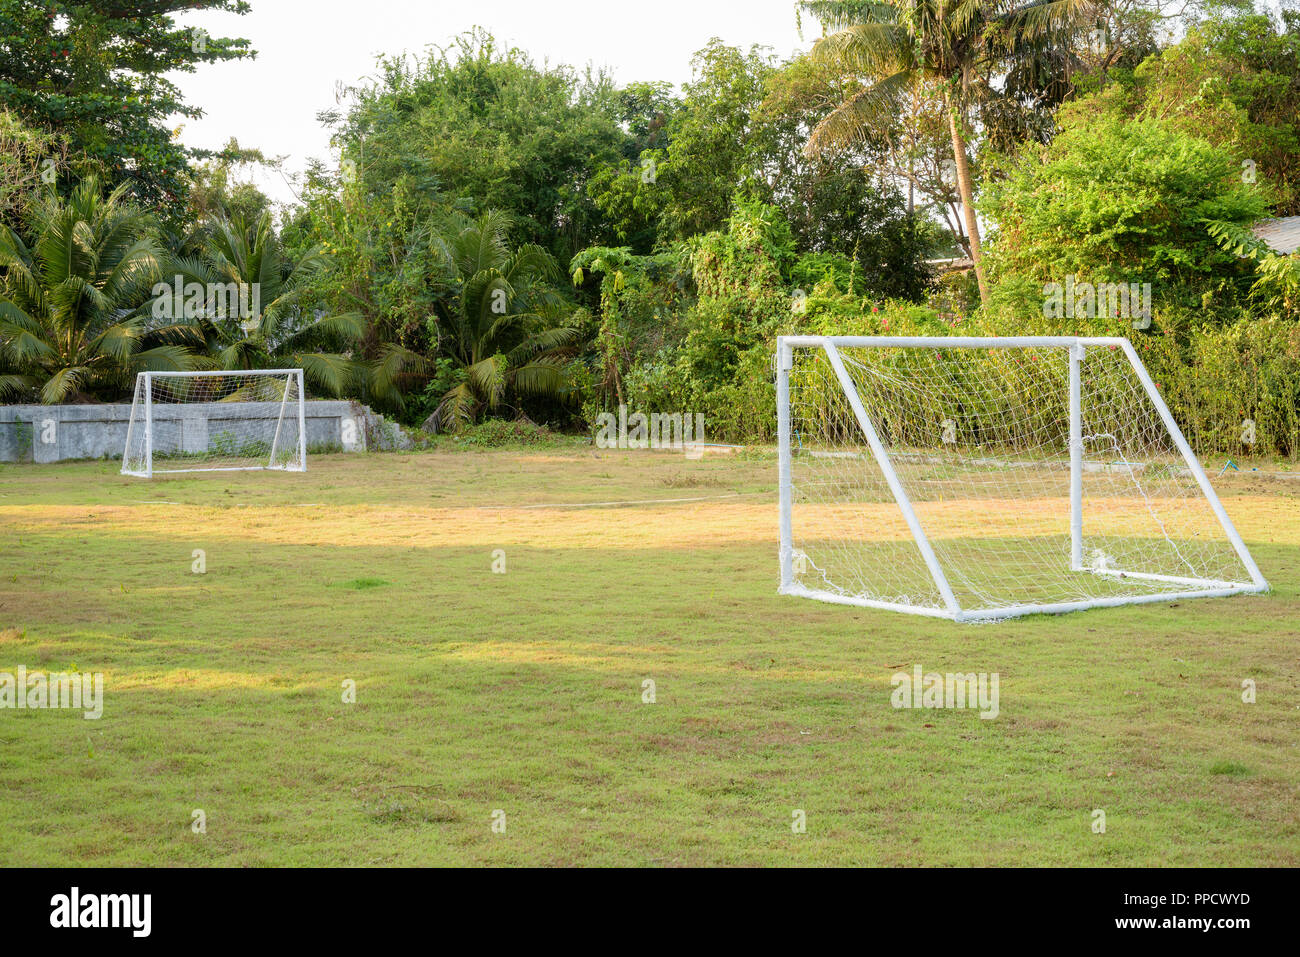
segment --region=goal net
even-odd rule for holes
[[[274,370],[246,372],[144,373],[138,374],[122,465],[122,474],[147,477],[160,473],[268,469],[304,472],[306,463],[304,392],[302,370]]]
[[[1126,339],[1024,338],[783,337],[778,344],[778,407],[781,466],[781,592],[966,621],[1120,604],[1265,591],[1268,587],[1132,346]]]

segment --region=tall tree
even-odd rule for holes
[[[971,256],[975,266],[982,302],[988,299],[968,149],[971,107],[980,97],[992,94],[995,80],[1014,73],[1029,61],[1041,62],[1058,38],[1095,19],[1095,0],[1042,0],[1023,4],[1010,0],[805,0],[799,6],[816,17],[831,34],[818,39],[811,56],[862,79],[862,86],[831,111],[814,129],[809,141],[810,152],[857,142],[874,130],[892,123],[905,96],[921,82],[941,87],[948,116],[955,170]]]
[[[746,52],[714,39],[693,57],[694,80],[684,86],[683,105],[673,114],[668,127],[669,149],[651,153],[657,167],[655,188],[664,191],[663,226],[672,238],[679,239],[721,228],[733,212],[732,195],[738,186],[743,187],[753,166],[753,137],[756,113],[765,98],[765,80],[776,68],[775,58],[756,45]]]
[[[626,135],[619,127],[617,91],[605,75],[578,72],[567,66],[536,65],[521,49],[503,47],[488,33],[477,31],[460,36],[448,49],[435,48],[427,57],[384,57],[378,64],[380,79],[347,90],[348,108],[322,113],[320,118],[335,129],[335,142],[342,149],[344,163],[370,196],[385,197],[400,187],[411,203],[429,203],[440,195],[466,201],[478,213],[490,208],[512,213],[521,237],[566,259],[593,239],[601,216],[585,189],[592,169],[602,161],[615,161]]]
[[[621,106],[617,120],[627,133],[617,162],[597,166],[587,185],[587,192],[603,215],[611,238],[627,245],[638,254],[650,254],[659,238],[659,224],[666,198],[663,191],[651,189],[657,179],[656,156],[661,156],[668,146],[670,120],[682,103],[672,93],[672,84],[667,82],[635,82],[619,91],[617,99]]]
[[[174,116],[200,118],[202,110],[185,102],[177,86],[165,77],[170,72],[193,72],[197,65],[254,56],[246,40],[211,37],[202,31],[177,25],[172,13],[219,9],[242,16],[251,9],[245,0],[99,0],[93,3],[50,0],[0,0],[0,102],[27,123],[61,135],[71,150],[96,160],[107,177],[107,187],[129,182],[137,202],[154,208],[184,198],[189,157],[211,153],[188,150],[176,140],[168,120]]]
[[[810,156],[804,149],[808,133],[830,102],[839,102],[847,92],[848,84],[832,70],[801,57],[766,77],[764,102],[753,116],[751,171],[747,174],[746,193],[778,208],[790,224],[796,251],[837,254],[858,262],[867,288],[877,295],[921,299],[930,280],[924,261],[928,235],[898,187],[898,179],[881,174],[887,147],[884,137],[861,141],[850,148],[824,150]]]

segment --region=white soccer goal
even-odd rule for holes
[[[967,621],[1135,603],[1267,591],[1264,580],[1131,343],[1121,338],[795,337],[778,339],[777,385],[780,468],[781,593]]]
[[[289,471],[306,471],[306,428],[302,369],[237,372],[138,373],[121,474],[146,477],[161,473],[271,469]]]

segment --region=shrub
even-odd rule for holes
[[[1246,314],[1231,324],[1215,326],[1200,323],[1194,313],[1172,313],[1163,317],[1159,334],[1143,337],[1135,343],[1192,446],[1203,456],[1279,455],[1296,461],[1300,452],[1300,324],[1274,317],[1259,318]]]
[[[1242,182],[1240,161],[1229,152],[1156,119],[1130,119],[1072,114],[1055,140],[1021,162],[1006,180],[990,189],[981,210],[999,224],[990,252],[995,273],[1023,274],[1040,282],[1061,281],[1070,273],[1092,282],[1150,282],[1157,299],[1202,292],[1196,285],[1216,278],[1239,280],[1247,275],[1237,257],[1219,247],[1206,229],[1206,220],[1221,220],[1247,226],[1265,214],[1265,201],[1258,187]]]
[[[457,445],[484,448],[498,448],[514,446],[538,446],[547,444],[555,439],[555,434],[544,426],[540,426],[525,419],[511,421],[496,419],[490,419],[481,423],[461,429],[455,436],[454,441]]]

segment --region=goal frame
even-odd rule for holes
[[[303,472],[307,471],[304,373],[299,369],[221,370],[159,373],[147,371],[137,373],[136,395],[143,384],[144,405],[143,414],[145,457],[145,468],[141,470],[127,469],[127,458],[131,447],[132,431],[136,424],[136,410],[134,396],[124,449],[121,474],[135,477],[152,478],[156,472],[153,466],[153,382],[155,378],[177,379],[182,378],[225,377],[244,375],[288,376],[297,383],[298,465],[231,466],[157,470],[166,474],[265,470]],[[281,400],[281,410],[268,460],[274,463],[287,407],[289,392],[287,387]]]
[[[780,525],[780,593],[833,603],[883,609],[959,621],[984,621],[1005,619],[1030,614],[1054,614],[1093,608],[1267,592],[1270,588],[1217,496],[1207,476],[1130,341],[1122,337],[962,337],[818,336],[778,336],[776,360]],[[956,598],[895,469],[838,351],[840,347],[978,349],[1059,348],[1069,353],[1070,530],[1071,540],[1069,571],[1120,575],[1189,585],[1186,591],[1126,596],[1113,596],[1065,602],[1014,605],[989,609],[963,609]],[[1155,575],[1118,569],[1089,569],[1083,563],[1083,462],[1081,364],[1088,348],[1109,347],[1121,349],[1252,581],[1248,584]],[[934,583],[944,607],[914,606],[808,588],[794,579],[793,562],[791,420],[789,382],[795,348],[823,350]]]

